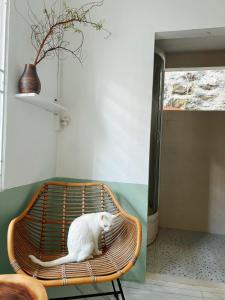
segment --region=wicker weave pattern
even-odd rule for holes
[[[42,281],[43,284],[47,286],[94,282],[111,280],[117,278],[130,269],[134,263],[139,253],[141,240],[141,226],[137,219],[126,214],[121,208],[109,188],[105,185],[98,183],[65,183],[51,182],[42,186],[32,200],[30,204],[23,214],[15,219],[10,223],[8,235],[8,251],[11,264],[14,269],[17,273],[26,273]],[[42,267],[35,264],[27,257],[30,253],[45,261],[51,260],[67,254],[67,249],[66,244],[68,229],[72,221],[77,217],[86,213],[98,212],[100,211],[107,211],[113,214],[118,214],[112,230],[108,233],[102,234],[100,242],[100,247],[103,251],[103,255],[90,260],[79,263],[73,263],[47,268]]]

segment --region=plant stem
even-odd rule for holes
[[[43,48],[44,47],[47,40],[52,33],[55,27],[69,23],[76,22],[88,24],[92,25],[96,25],[96,23],[89,21],[82,21],[76,18],[73,18],[65,21],[61,21],[54,24],[49,28],[49,30],[45,36],[37,51],[37,54],[34,61],[34,65],[36,66],[41,60],[39,57]]]

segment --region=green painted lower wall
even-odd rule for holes
[[[10,265],[8,260],[7,249],[7,230],[9,222],[16,216],[20,214],[29,202],[34,192],[43,182],[35,183],[10,189],[0,192],[0,273],[3,274],[12,273],[13,271]]]
[[[124,276],[124,279],[139,282],[144,282],[146,270],[147,231],[148,191],[148,185],[110,182],[103,182],[109,186],[117,197],[123,208],[129,213],[139,218],[142,224],[143,235],[142,248],[141,254],[134,267],[130,271],[129,273]],[[7,190],[0,193],[0,244],[1,242],[0,251],[0,274],[14,273],[8,261],[7,250],[7,230],[10,220],[21,213],[28,203],[35,190],[40,186],[42,182],[35,183]],[[101,292],[112,288],[109,284],[97,284],[99,285],[72,287],[48,288],[49,297],[59,297],[61,296],[81,294],[91,292]],[[56,178],[48,180],[63,181],[75,181],[80,182],[89,181],[91,180],[81,180],[66,178]]]

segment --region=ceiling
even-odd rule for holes
[[[213,29],[192,30],[180,31],[166,32],[156,33],[156,47],[162,50],[167,53],[185,52],[198,51],[206,51],[225,50],[225,28],[215,28]]]

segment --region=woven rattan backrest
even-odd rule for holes
[[[113,214],[118,214],[118,209],[111,194],[105,186],[97,183],[93,184],[78,184],[52,183],[48,183],[43,186],[34,201],[32,205],[22,220],[17,224],[19,231],[23,231],[23,235],[27,240],[31,246],[31,248],[39,249],[40,253],[50,254],[53,251],[57,253],[66,253],[67,249],[66,244],[68,229],[72,221],[83,214],[103,211],[107,211]],[[101,240],[103,248],[113,241],[116,237],[117,233],[117,228],[121,222],[120,218],[117,219],[118,226],[115,226],[113,231],[107,236],[103,235]]]

